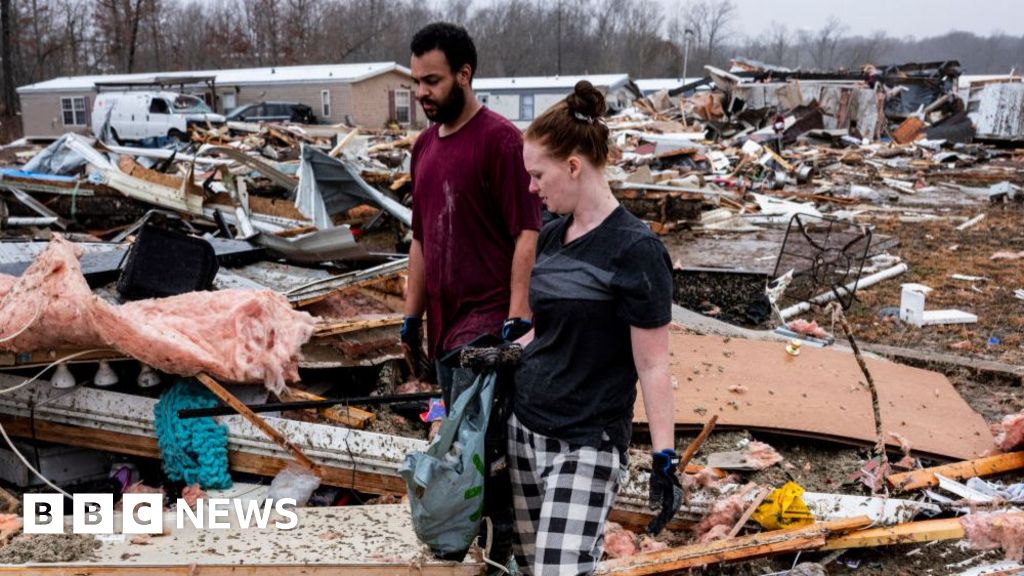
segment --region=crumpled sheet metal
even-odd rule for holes
[[[297,381],[301,346],[312,336],[315,320],[309,314],[293,310],[284,297],[271,291],[227,290],[212,292],[195,292],[167,298],[136,301],[119,306],[110,304],[92,294],[82,274],[78,260],[82,250],[58,235],[20,278],[0,275],[0,350],[19,352],[61,348],[112,348],[165,372],[187,376],[203,372],[230,382],[261,382],[274,392],[282,392],[287,381]]]

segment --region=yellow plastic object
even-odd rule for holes
[[[814,517],[802,499],[802,495],[805,490],[800,485],[791,481],[772,491],[762,504],[753,513],[752,518],[767,530],[773,530],[810,524],[814,522]]]

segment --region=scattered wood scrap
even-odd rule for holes
[[[940,482],[936,474],[955,480],[961,480],[976,477],[984,477],[1011,471],[1024,469],[1024,451],[1020,451],[923,469],[889,475],[885,478],[894,489],[906,491],[916,490],[921,488],[937,486]]]
[[[600,575],[637,576],[669,574],[688,568],[756,558],[775,554],[820,548],[825,545],[829,535],[867,527],[871,521],[866,517],[858,517],[843,521],[819,523],[804,527],[766,532],[708,543],[691,545],[639,554],[602,563],[593,574]]]

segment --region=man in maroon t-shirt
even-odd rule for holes
[[[421,354],[420,330],[422,313],[427,312],[428,357],[436,359],[484,334],[494,334],[513,341],[533,328],[527,295],[541,221],[541,205],[538,196],[529,193],[530,179],[523,164],[521,132],[507,120],[479,104],[470,86],[476,69],[476,48],[463,27],[438,22],[419,30],[411,42],[411,72],[417,85],[416,96],[432,125],[419,136],[412,152],[413,205],[413,234],[401,341],[415,354]],[[488,428],[483,514],[492,520],[491,558],[503,565],[510,558],[512,534],[511,488],[506,470],[496,463],[505,459],[504,422]],[[449,368],[437,363],[438,380],[448,406],[468,383],[468,371]]]
[[[412,151],[413,202],[413,242],[410,250],[409,275],[402,339],[416,353],[420,345],[418,337],[422,314],[427,311],[428,357],[438,358],[483,334],[496,334],[513,341],[531,328],[528,287],[541,220],[540,200],[528,191],[530,179],[523,165],[521,132],[509,121],[479,104],[470,85],[476,68],[476,52],[471,39],[463,27],[437,22],[418,31],[412,42],[411,71],[417,85],[416,95],[427,117],[435,123],[420,135]],[[448,402],[454,399],[444,369],[439,367],[439,380]]]

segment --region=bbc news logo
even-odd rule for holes
[[[274,501],[268,499],[263,501],[221,498],[197,499],[194,510],[182,498],[177,501],[175,520],[177,530],[189,527],[208,530],[225,530],[233,527],[248,528],[254,526],[261,528],[273,527],[282,530],[290,530],[297,527],[296,499],[285,498]],[[112,494],[72,494],[72,532],[78,534],[115,534],[115,513],[121,511],[121,534],[161,534],[164,530],[163,494],[122,494],[120,510],[116,509]],[[65,532],[64,512],[66,500],[61,493],[24,494],[23,532],[27,534],[61,534]]]

